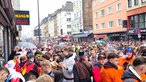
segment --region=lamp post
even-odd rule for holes
[[[40,34],[41,36],[40,31],[40,19],[39,6],[39,0],[37,0],[37,4],[38,16],[38,31],[39,43],[38,45],[40,46],[41,41],[41,37]]]

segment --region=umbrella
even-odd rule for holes
[[[36,45],[33,44],[29,42],[18,42],[17,46],[18,45],[20,47],[24,48],[28,48],[32,49],[33,48],[37,48]]]
[[[55,45],[54,48],[57,49],[63,48],[67,46],[64,44],[57,44],[59,45]]]
[[[145,46],[146,48],[146,43],[145,43],[140,46]]]

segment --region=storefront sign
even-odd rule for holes
[[[29,25],[30,23],[29,19],[30,15],[29,17],[29,11],[23,11],[15,10],[15,21],[16,25]]]
[[[146,29],[131,29],[127,31],[127,34],[132,35],[140,34],[145,33],[146,33]]]
[[[131,29],[127,31],[127,35],[128,34],[130,35],[135,34],[135,30],[133,29]]]

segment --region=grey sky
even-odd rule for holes
[[[38,24],[38,20],[37,5],[37,0],[20,0],[20,9],[23,10],[29,10],[30,12],[30,25],[22,26],[23,28],[22,34],[27,35],[31,35],[27,33],[30,33],[30,30],[34,30],[32,29]],[[64,4],[66,0],[39,0],[40,4],[39,2],[40,10],[40,20],[41,20],[49,14],[52,13],[59,8],[61,8],[63,4]]]

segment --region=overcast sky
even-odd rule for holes
[[[30,25],[22,26],[23,28],[22,34],[25,34],[30,35],[27,33],[29,33],[31,29],[32,31],[34,27],[37,26],[38,22],[38,18],[37,5],[37,0],[20,0],[20,10],[29,10],[30,12]],[[41,20],[49,14],[53,13],[54,11],[62,7],[62,5],[68,0],[39,0],[40,4],[39,2],[40,12],[40,23],[41,21]]]

